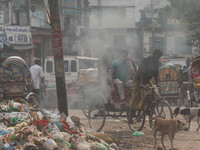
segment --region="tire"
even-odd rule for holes
[[[92,131],[97,132],[101,131],[104,126],[106,118],[106,113],[104,105],[102,102],[96,101],[98,102],[94,102],[91,106],[90,104],[88,115],[88,120],[90,128],[92,128]]]
[[[152,129],[153,129],[153,125],[154,121],[157,117],[160,117],[166,119],[172,119],[173,117],[172,110],[169,104],[168,103],[161,100],[157,100],[159,101],[156,101],[153,105],[150,110],[149,117],[149,124]]]
[[[82,101],[82,104],[81,109],[86,118],[90,117],[89,116],[89,109],[90,105],[94,105],[92,103],[96,102],[100,102],[105,103],[106,101],[105,97],[101,94],[103,93],[98,92],[88,98]]]
[[[133,111],[133,112],[132,116],[130,112],[127,112],[128,119],[128,124],[130,129],[133,131],[139,131],[143,129],[145,122],[145,112],[142,110],[138,110],[140,111]],[[132,122],[129,121],[131,118],[132,120]]]
[[[83,101],[82,100],[81,109],[85,117],[88,118],[89,116],[89,107],[87,101]]]
[[[30,107],[38,107],[39,105],[38,100],[36,96],[32,94],[32,95],[29,96],[26,101],[28,102]]]

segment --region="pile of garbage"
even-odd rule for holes
[[[79,150],[117,150],[120,142],[119,140],[113,138],[111,135],[102,133],[90,132],[86,130],[84,126],[81,122],[79,117],[74,116],[68,117],[63,114],[57,113],[53,113],[45,109],[32,108],[22,99],[17,98],[13,100],[7,100],[0,102],[0,150],[62,150],[66,150],[70,149]]]

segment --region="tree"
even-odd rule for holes
[[[170,2],[170,6],[166,6],[160,13],[161,16],[166,15],[166,13],[168,13],[174,17],[182,19],[186,24],[189,30],[188,29],[187,35],[188,41],[187,39],[187,44],[194,47],[197,47],[199,52],[200,52],[200,15],[199,17],[200,11],[200,0],[169,0]]]

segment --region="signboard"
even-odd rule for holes
[[[45,21],[47,20],[46,13],[44,10],[42,11],[36,9],[36,11],[34,12],[30,11],[30,13],[31,19],[30,17],[31,21],[31,26],[33,27],[37,27],[41,28],[50,29],[50,25],[48,25]]]
[[[0,11],[0,24],[4,24],[4,12],[2,11]]]
[[[7,36],[7,42],[9,42],[11,44],[32,44],[31,32],[31,28],[30,27],[26,27],[12,26],[5,26],[5,32]]]
[[[6,40],[6,35],[4,31],[4,26],[2,25],[0,25],[0,42],[5,42]]]
[[[52,44],[53,48],[54,58],[59,58],[63,57],[62,41],[62,37],[60,25],[59,14],[58,16],[52,17],[51,16],[52,22]]]
[[[17,0],[14,1],[15,5],[15,8],[23,8],[25,5],[25,0],[18,0],[16,1]]]
[[[75,1],[76,0],[62,0],[62,14],[69,15],[74,15],[76,11],[75,8],[75,4],[76,6]]]

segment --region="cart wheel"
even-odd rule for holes
[[[30,107],[38,107],[38,100],[36,96],[32,94],[33,95],[31,95],[27,98],[27,102],[28,102]]]
[[[106,115],[106,113],[104,105],[102,102],[97,101],[95,102],[94,103],[90,105],[89,110],[88,116],[88,120],[90,127],[91,129],[92,127],[92,130],[97,132],[101,131],[101,130],[103,127],[105,123]]]
[[[88,118],[89,114],[89,105],[87,104],[90,104],[86,101],[82,101],[81,105],[81,109],[85,117]]]
[[[90,103],[93,103],[95,100],[95,102],[99,101],[97,102],[104,102],[102,103],[106,102],[106,100],[104,96],[103,97],[102,93],[99,92],[90,97],[84,100],[83,100],[81,108],[82,111],[86,118],[87,117],[88,119],[89,113],[89,109],[90,105],[94,105]]]
[[[133,111],[129,112],[128,110],[127,114],[128,118],[127,116],[129,128],[133,131],[138,131],[142,130],[143,126],[144,128],[145,120],[145,114],[143,110],[139,110],[137,111]]]
[[[159,117],[166,119],[172,119],[173,117],[172,110],[169,104],[161,100],[159,100],[155,102],[151,108],[149,115],[149,124],[152,129],[153,129],[153,123],[156,118]]]

